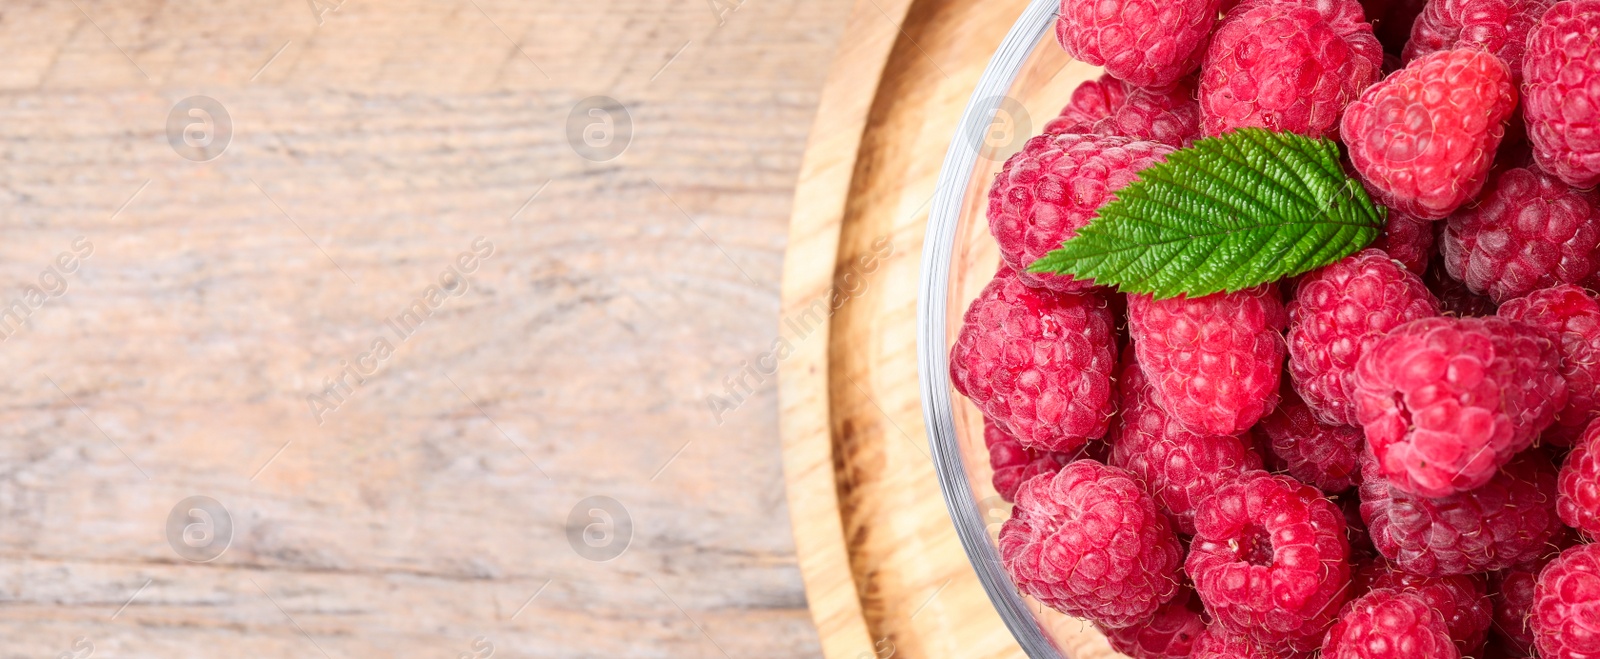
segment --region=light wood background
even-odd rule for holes
[[[61,295],[46,299],[0,354],[0,657],[479,657],[488,642],[495,657],[815,657],[820,650],[796,563],[779,459],[775,378],[766,377],[718,422],[706,400],[772,344],[792,190],[821,85],[852,3],[845,0],[345,0],[196,0],[11,0],[0,10],[0,303],[14,299],[81,235],[94,246]],[[170,547],[163,526],[175,503],[194,494],[219,499],[236,525],[230,548],[213,562],[189,563]],[[567,114],[581,98],[610,95],[627,108],[634,129],[628,149],[609,163],[581,159],[566,139]],[[229,148],[212,162],[182,160],[167,143],[168,111],[193,94],[217,99],[234,120]],[[465,296],[449,300],[406,342],[385,327],[478,235],[496,246]],[[602,564],[580,557],[565,534],[575,503],[597,494],[621,501],[634,528],[625,554]],[[396,352],[319,426],[305,400],[383,335]]]

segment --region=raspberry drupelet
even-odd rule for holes
[[[1600,0],[1570,0],[1557,3],[1544,13],[1528,36],[1523,61],[1523,110],[1529,139],[1536,160],[1541,168],[1571,185],[1586,188],[1600,183],[1600,116],[1600,46],[1593,36],[1600,27]]]
[[[1336,623],[1328,633],[1321,657],[1328,659],[1459,659],[1461,655],[1450,637],[1443,617],[1417,594],[1393,589],[1376,589],[1349,603]]]
[[[1560,372],[1567,386],[1567,404],[1557,413],[1555,421],[1542,435],[1542,442],[1560,446],[1570,446],[1600,411],[1600,305],[1590,293],[1576,286],[1563,285],[1532,292],[1525,296],[1506,302],[1498,311],[1499,316],[1518,321],[1548,332],[1557,338],[1562,359]]]
[[[1364,448],[1364,436],[1359,428],[1342,425],[1332,425],[1320,422],[1291,387],[1283,387],[1279,407],[1260,422],[1259,429],[1269,437],[1271,452],[1281,460],[1290,475],[1328,494],[1336,494],[1352,488],[1360,479],[1358,456]]]
[[[1177,148],[1189,146],[1199,135],[1199,111],[1192,77],[1186,77],[1166,87],[1149,88],[1130,85],[1106,73],[1098,79],[1084,82],[1074,91],[1071,99],[1058,116],[1044,126],[1043,134],[1080,133],[1116,136],[1153,141]]]
[[[1513,168],[1500,172],[1476,205],[1463,209],[1451,216],[1440,239],[1444,263],[1450,275],[1478,293],[1489,296],[1498,303],[1553,285],[1584,282],[1600,268],[1600,223],[1596,223],[1596,212],[1600,207],[1600,192],[1576,190],[1534,168]]]
[[[1567,549],[1541,571],[1537,579],[1529,622],[1540,657],[1547,659],[1590,659],[1600,655],[1600,545],[1585,544]]]
[[[1115,77],[1140,86],[1162,86],[1170,84],[1191,72],[1199,65],[1204,46],[1219,13],[1222,0],[1125,0],[1118,2],[1082,2],[1075,0],[1062,0],[1056,27],[1057,39],[1064,49],[1076,59],[1104,68]]]
[[[991,419],[985,418],[984,437],[989,454],[990,465],[993,470],[992,484],[1005,502],[1014,502],[1015,493],[1021,483],[1037,475],[1056,471],[1072,459],[1071,454],[1027,448],[1005,429]]]

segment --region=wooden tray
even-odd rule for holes
[[[986,596],[953,530],[929,456],[918,390],[915,337],[917,289],[924,231],[936,177],[962,111],[991,55],[1025,6],[1027,0],[857,0],[823,92],[801,170],[786,255],[778,342],[781,418],[786,483],[797,550],[811,612],[829,659],[883,659],[887,657],[1015,657],[1024,655]],[[1055,615],[1045,620],[1072,659],[1115,658],[1099,635],[1082,622]],[[956,279],[978,277],[972,293],[994,272],[995,257],[959,252]],[[1034,130],[1058,110],[1073,85],[1028,101]],[[1058,81],[1088,79],[1099,72],[1076,62]],[[986,496],[989,473],[972,474]]]

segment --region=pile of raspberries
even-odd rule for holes
[[[986,218],[1003,256],[1000,270],[969,308],[950,358],[953,385],[983,412],[995,489],[1016,505],[997,538],[1004,565],[1021,593],[1100,628],[1118,651],[1135,658],[1600,658],[1600,544],[1600,411],[1600,191],[1600,0],[1063,0],[1056,35],[1071,57],[1104,67],[1105,75],[1078,88],[1067,107],[1007,161],[991,187]],[[1241,291],[1158,300],[1027,267],[1090,222],[1140,171],[1195,140],[1253,126],[1340,141],[1349,171],[1387,211],[1387,224],[1375,244],[1319,270]]]

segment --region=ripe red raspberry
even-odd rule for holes
[[[1212,497],[1202,500],[1195,519],[1196,531],[1185,566],[1203,602],[1218,624],[1247,635],[1263,645],[1280,651],[1309,652],[1315,648],[1343,602],[1350,575],[1343,513],[1316,490],[1287,477],[1254,472],[1221,486]]]
[[[1416,595],[1442,616],[1447,631],[1462,656],[1479,656],[1486,641],[1493,618],[1493,606],[1487,592],[1487,581],[1483,575],[1454,575],[1442,577],[1428,577],[1410,574],[1396,569],[1382,559],[1362,568],[1355,580],[1361,586],[1352,588],[1352,593],[1358,595],[1371,590],[1387,589]]]
[[[1182,549],[1167,520],[1127,471],[1085,459],[1070,463],[1055,474],[1029,480],[1020,487],[1012,518],[1001,527],[998,542],[1004,566],[1020,591],[1057,610],[1108,627],[1126,627],[1148,619],[1178,592]]]
[[[1600,655],[1600,544],[1584,544],[1564,551],[1538,574],[1530,620],[1536,646],[1543,659],[1590,659]]]
[[[1433,499],[1404,493],[1383,478],[1369,454],[1363,452],[1363,481],[1360,487],[1361,511],[1377,550],[1401,571],[1424,576],[1445,576],[1503,569],[1537,557],[1546,543],[1562,528],[1555,509],[1556,468],[1542,452],[1535,450],[1523,453],[1500,469],[1487,484],[1469,491]]]
[[[1495,55],[1507,65],[1516,81],[1521,82],[1521,67],[1528,34],[1543,13],[1555,0],[1440,0],[1428,3],[1411,28],[1411,37],[1405,47],[1403,57],[1405,62],[1443,50],[1471,47],[1483,49]]]
[[[1600,269],[1600,223],[1596,222],[1596,209],[1600,207],[1600,193],[1576,190],[1534,168],[1515,168],[1502,171],[1476,205],[1461,210],[1450,218],[1441,240],[1443,261],[1450,275],[1480,294],[1486,294],[1499,303],[1557,283],[1580,283]]]
[[[1390,258],[1400,262],[1410,271],[1420,276],[1424,273],[1433,254],[1434,238],[1433,222],[1407,214],[1397,209],[1390,208],[1384,230],[1370,246],[1388,253]]]
[[[1437,317],[1412,321],[1395,328],[1362,355],[1356,370],[1357,400],[1367,440],[1383,473],[1396,489],[1421,496],[1442,497],[1479,487],[1491,479],[1499,467],[1532,443],[1566,402],[1566,386],[1559,373],[1559,352],[1549,336],[1522,323],[1498,318],[1463,318]]]
[[[1014,502],[1015,492],[1022,482],[1043,473],[1052,473],[1071,460],[1071,454],[1026,448],[1012,435],[993,420],[985,418],[984,437],[993,474],[992,481],[994,487],[1004,501]]]
[[[1173,0],[1162,2],[1151,0],[1120,0],[1116,2],[1085,2],[1062,0],[1056,27],[1057,39],[1066,51],[1076,59],[1105,68],[1113,76],[1140,86],[1165,86],[1195,70],[1199,63],[1208,36],[1219,12],[1221,0]]]
[[[1193,79],[1186,77],[1167,87],[1149,88],[1130,85],[1107,74],[1096,80],[1087,81],[1079,85],[1061,114],[1046,124],[1043,130],[1044,134],[1081,133],[1125,137],[1162,143],[1174,147],[1188,147],[1199,135],[1199,108],[1195,100]]]
[[[1165,604],[1148,620],[1129,627],[1117,628],[1104,627],[1100,629],[1114,650],[1135,659],[1189,659],[1196,641],[1206,628],[1199,599],[1192,593],[1192,588],[1184,586],[1175,598]]]
[[[1073,236],[1095,216],[1100,206],[1111,200],[1115,192],[1135,179],[1138,171],[1163,159],[1173,148],[1160,144],[1120,137],[1066,134],[1035,136],[1008,160],[989,191],[988,217],[990,230],[999,244],[1003,261],[1017,272],[1024,284],[1070,293],[1088,289],[1093,282],[1076,280],[1068,275],[1026,272],[1027,266]]]
[[[1338,621],[1328,633],[1322,656],[1327,659],[1459,659],[1460,654],[1450,637],[1442,616],[1417,594],[1388,589],[1376,589],[1347,604]]]
[[[1592,538],[1600,536],[1600,451],[1596,444],[1600,439],[1600,422],[1590,424],[1559,470],[1557,496],[1557,510],[1562,521]]]
[[[1535,559],[1489,574],[1490,596],[1494,606],[1494,622],[1493,631],[1499,642],[1517,656],[1527,656],[1532,654],[1535,636],[1527,623],[1533,604],[1537,578],[1543,568],[1558,557],[1563,550],[1575,544],[1575,539],[1569,531],[1563,530],[1546,545]]]
[[[1528,36],[1523,63],[1523,108],[1528,134],[1537,162],[1541,168],[1573,186],[1588,188],[1600,182],[1600,141],[1595,137],[1600,131],[1600,92],[1595,82],[1600,73],[1600,43],[1591,37],[1600,27],[1600,0],[1572,0],[1554,4],[1540,19]]]
[[[1290,475],[1329,494],[1336,494],[1352,487],[1361,479],[1357,457],[1364,448],[1364,436],[1361,430],[1350,426],[1325,424],[1319,421],[1292,388],[1284,387],[1279,407],[1260,422],[1260,428],[1270,439],[1271,452],[1282,460]]]
[[[1420,58],[1368,89],[1346,109],[1339,128],[1354,167],[1384,205],[1426,219],[1444,218],[1480,191],[1517,100],[1507,65],[1482,50],[1467,48],[1437,52]]]
[[[1536,291],[1508,302],[1499,309],[1498,316],[1520,321],[1557,337],[1562,360],[1560,371],[1566,383],[1568,395],[1566,406],[1557,413],[1555,422],[1543,433],[1542,441],[1561,446],[1570,445],[1600,412],[1600,305],[1591,294],[1576,286],[1564,285]]]
[[[1438,304],[1419,277],[1398,265],[1383,252],[1369,249],[1301,277],[1294,301],[1289,304],[1290,324],[1288,337],[1289,371],[1298,392],[1319,419],[1329,424],[1360,425],[1355,400],[1355,371],[1359,358],[1390,330],[1408,321],[1439,315]]]
[[[1211,137],[1241,127],[1253,126],[1320,137],[1335,137],[1343,108],[1381,75],[1382,51],[1356,0],[1332,0],[1321,4],[1288,0],[1249,0],[1231,10],[1218,27],[1207,50],[1201,73],[1199,97],[1202,133]]]
[[[1266,648],[1245,634],[1232,631],[1221,625],[1212,624],[1196,641],[1191,659],[1290,659],[1297,656]]]
[[[1492,299],[1472,292],[1469,288],[1449,275],[1440,257],[1433,259],[1423,276],[1424,283],[1439,301],[1441,313],[1457,317],[1478,317],[1495,315],[1498,306]]]
[[[1182,427],[1196,434],[1224,436],[1241,434],[1277,405],[1279,381],[1286,350],[1282,332],[1288,319],[1276,286],[1269,284],[1233,293],[1219,293],[1192,299],[1183,297],[1156,300],[1146,295],[1128,296],[1129,326],[1138,362],[1151,384],[1157,401]]]
[[[1027,448],[1069,452],[1106,433],[1113,410],[1111,377],[1116,364],[1116,348],[1112,333],[1112,318],[1104,299],[1095,293],[1059,294],[1028,288],[1010,270],[1003,268],[970,305],[949,361],[953,386],[973,401],[986,416],[1001,424]]]
[[[1263,460],[1241,438],[1233,436],[1202,436],[1186,431],[1155,403],[1152,390],[1138,365],[1126,359],[1118,384],[1120,396],[1120,419],[1112,434],[1111,464],[1126,469],[1138,478],[1162,510],[1170,515],[1178,532],[1188,535],[1194,534],[1194,511],[1200,501],[1214,492],[1217,487],[1247,471],[1261,469]]]

